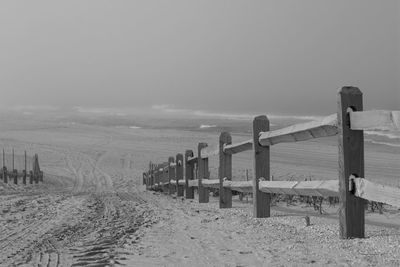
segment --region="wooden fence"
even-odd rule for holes
[[[18,184],[18,179],[22,180],[22,184],[27,185],[27,180],[29,177],[29,184],[43,182],[43,178],[44,176],[43,171],[40,170],[39,162],[39,158],[37,154],[34,155],[32,163],[31,170],[28,171],[27,160],[27,155],[25,150],[24,157],[24,168],[22,171],[18,171],[15,167],[15,159],[14,150],[12,150],[12,160],[11,171],[9,171],[6,165],[5,161],[6,155],[3,149],[2,160],[2,168],[0,173],[0,177],[3,182],[7,184],[12,181],[14,184]]]
[[[340,201],[339,221],[341,238],[363,238],[365,234],[364,200],[376,201],[400,207],[400,189],[377,184],[364,179],[364,141],[363,130],[400,130],[400,111],[363,111],[362,94],[358,88],[352,87],[343,87],[338,93],[338,108],[337,113],[312,122],[298,124],[278,130],[270,131],[269,126],[269,121],[266,116],[259,116],[253,119],[253,134],[252,139],[232,145],[232,139],[230,134],[226,132],[221,133],[219,141],[219,149],[215,151],[206,151],[207,143],[199,143],[196,157],[192,150],[187,150],[184,156],[180,154],[169,158],[169,161],[158,165],[150,164],[148,172],[143,173],[143,182],[148,189],[162,188],[172,194],[176,191],[178,196],[185,196],[189,199],[194,199],[194,188],[198,187],[199,203],[205,203],[209,202],[209,189],[214,188],[219,188],[219,202],[220,208],[232,208],[232,191],[245,192],[253,192],[254,218],[270,217],[270,208],[271,194],[278,194],[329,197],[339,197]],[[332,180],[310,181],[271,181],[270,170],[270,146],[282,143],[303,141],[333,135],[338,135],[339,164],[338,179]],[[249,150],[253,151],[254,165],[253,177],[252,181],[232,181],[232,155]],[[208,161],[210,156],[219,155],[218,179],[209,179]],[[197,179],[193,179],[195,166],[197,164]]]

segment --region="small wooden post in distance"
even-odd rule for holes
[[[172,166],[175,160],[174,157],[169,157],[168,166],[168,178],[169,194],[174,194],[175,192],[175,184],[173,184],[172,185],[171,180],[175,179],[175,168],[176,167]]]
[[[209,201],[209,189],[203,186],[202,182],[203,178],[204,180],[208,174],[208,158],[202,159],[201,156],[201,150],[208,146],[207,145],[206,143],[199,143],[198,146],[198,179],[199,183],[198,188],[199,199],[199,203],[208,203]]]
[[[18,173],[16,169],[14,169],[13,172],[14,184],[18,184]]]
[[[155,183],[156,181],[155,188],[158,190],[160,190],[160,184],[161,176],[162,172],[160,172],[161,164],[159,164],[158,163],[156,172],[156,176]]]
[[[166,187],[166,183],[168,180],[168,168],[165,168],[168,166],[168,162],[164,162],[164,164],[162,166],[163,171],[162,174],[162,191],[165,193],[167,191]]]
[[[7,173],[7,169],[5,165],[5,152],[3,148],[2,153],[2,165],[3,169],[2,167],[3,182],[6,183],[8,182]]]
[[[157,164],[156,166],[155,164],[154,169],[152,173],[153,177],[152,176],[152,181],[151,186],[152,184],[152,189],[154,190],[156,189],[157,173]]]
[[[182,180],[183,178],[183,171],[184,173],[183,164],[183,155],[180,153],[176,155],[176,180],[177,196],[180,197],[184,195],[184,186],[180,185],[179,184],[179,180]]]
[[[24,153],[24,164],[23,179],[23,184],[26,185],[27,171],[27,159],[26,150]]]
[[[342,87],[338,94],[338,124],[339,158],[339,188],[340,206],[339,213],[340,235],[341,239],[354,238],[364,238],[365,234],[365,223],[364,200],[355,196],[349,190],[349,178],[352,174],[357,177],[364,177],[364,139],[362,130],[350,130],[350,119],[349,112],[354,111],[363,111],[362,93],[357,87]]]
[[[33,184],[34,174],[33,176],[33,171],[31,171],[33,170],[29,171],[29,177],[30,179],[29,180],[30,184]]]
[[[156,165],[152,164],[151,169],[150,181],[151,189],[154,189],[155,181],[155,166]]]
[[[7,167],[3,167],[3,179],[4,183],[8,183],[8,174]]]
[[[191,150],[186,150],[185,153],[185,195],[186,199],[194,199],[194,189],[193,187],[189,187],[189,180],[193,180],[194,178],[194,172],[193,163],[192,165],[189,161],[189,157],[193,157],[193,151]]]
[[[26,170],[21,171],[23,172],[23,180],[22,181],[24,185],[26,185],[26,181],[27,175]]]
[[[232,143],[231,135],[227,132],[223,132],[220,134],[219,145],[219,167],[218,176],[220,181],[219,194],[219,208],[232,208],[232,192],[230,188],[223,188],[223,182],[225,178],[228,180],[232,180],[232,155],[224,153],[224,146]]]
[[[266,180],[270,180],[270,149],[268,145],[264,147],[260,145],[259,140],[259,136],[260,132],[264,132],[269,131],[269,121],[266,116],[262,115],[254,118],[253,123],[253,148],[254,156],[253,191],[253,205],[254,209],[253,214],[255,218],[263,218],[270,217],[270,202],[271,198],[270,194],[259,191],[259,184],[260,178],[264,178]]]

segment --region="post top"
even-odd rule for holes
[[[198,145],[198,149],[206,148],[208,146],[207,143],[203,142],[200,142]]]
[[[341,88],[338,91],[339,94],[356,95],[362,95],[362,94],[361,90],[357,87],[349,86],[345,86]]]
[[[228,132],[221,132],[220,136],[220,140],[226,140],[231,139],[231,134]]]
[[[268,121],[269,123],[269,120],[266,115],[260,115],[255,117],[254,117],[253,121]]]
[[[223,132],[222,133],[221,131],[220,136],[230,136],[230,133],[225,131]]]
[[[186,150],[185,152],[185,156],[188,157],[192,157],[193,155],[193,150]]]

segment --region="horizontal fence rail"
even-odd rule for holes
[[[295,195],[304,196],[335,197],[339,195],[339,184],[338,180],[324,180],[320,181],[317,180],[313,181],[259,181],[259,190],[263,192],[277,194]]]
[[[351,183],[350,191],[354,191],[354,195],[360,198],[366,199],[367,200],[379,202],[388,204],[393,206],[400,207],[400,188],[391,187],[371,182],[363,178],[357,178],[353,176],[350,177]]]
[[[227,154],[235,154],[246,151],[251,150],[252,150],[253,146],[253,144],[252,140],[247,140],[240,143],[236,144],[225,145],[223,148],[223,152]]]
[[[338,94],[338,108],[337,113],[309,122],[297,124],[277,130],[269,131],[269,119],[265,116],[259,116],[253,119],[253,139],[232,143],[231,133],[224,132],[219,136],[219,150],[209,150],[206,143],[199,143],[196,156],[192,150],[186,150],[184,155],[180,154],[161,164],[149,164],[149,171],[143,174],[143,182],[148,189],[160,190],[190,199],[194,198],[195,188],[198,192],[200,204],[209,202],[209,191],[219,191],[219,208],[232,208],[232,192],[251,193],[253,197],[253,215],[257,218],[270,217],[271,195],[283,195],[328,198],[335,197],[340,198],[339,221],[341,238],[362,238],[365,234],[364,200],[374,201],[400,207],[400,188],[387,186],[371,182],[364,178],[357,177],[364,177],[364,145],[363,130],[379,130],[400,131],[400,111],[389,111],[383,110],[363,111],[362,94],[358,88],[352,87],[343,87]],[[291,181],[271,181],[270,170],[270,147],[281,143],[296,142],[338,135],[339,166],[337,180]],[[251,150],[254,164],[252,181],[232,181],[232,155]],[[218,155],[219,165],[217,179],[210,179],[209,159]]]
[[[259,143],[264,146],[269,146],[274,145],[279,143],[305,141],[311,139],[337,135],[338,132],[337,127],[337,117],[336,113],[319,120],[305,123],[298,124],[291,126],[278,130],[260,133]]]
[[[400,111],[372,110],[374,111],[356,111],[354,112],[350,111],[350,115],[351,129],[354,130],[387,130],[400,131]]]

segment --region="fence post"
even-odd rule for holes
[[[164,171],[163,164],[160,164],[159,167],[159,171],[158,184],[158,188],[160,191],[161,192],[163,188],[162,183],[163,183]]]
[[[183,155],[179,153],[179,154],[176,155],[176,180],[177,196],[180,197],[184,195],[184,188],[181,184],[180,186],[178,181],[183,179]]]
[[[13,172],[14,184],[18,184],[18,173],[16,169],[14,169]]]
[[[168,177],[168,168],[165,167],[169,166],[168,163],[169,162],[164,162],[164,164],[162,166],[163,170],[162,175],[162,191],[165,192],[166,192],[166,182],[167,182],[169,178]]]
[[[259,184],[260,178],[264,178],[266,180],[270,180],[270,150],[269,146],[262,147],[259,143],[259,136],[260,132],[264,132],[269,131],[269,120],[265,115],[254,117],[253,124],[253,140],[254,162],[253,185],[253,195],[254,217],[259,218],[263,218],[270,217],[270,202],[271,198],[270,194],[259,191]]]
[[[2,156],[2,172],[3,182],[6,183],[7,183],[7,174],[6,176],[7,170],[5,164],[5,152],[3,147],[2,153],[3,151]]]
[[[24,185],[26,185],[26,181],[27,175],[26,170],[23,170],[23,181],[22,181]]]
[[[8,183],[8,174],[7,167],[3,167],[3,179],[4,183]]]
[[[194,199],[194,189],[193,187],[189,187],[189,180],[193,180],[194,176],[194,172],[193,163],[192,165],[189,161],[189,157],[193,157],[193,151],[191,150],[186,150],[185,153],[185,193],[186,199]]]
[[[202,185],[202,181],[208,174],[208,158],[202,159],[201,156],[201,152],[203,148],[207,147],[207,143],[199,143],[198,146],[198,179],[199,183],[198,188],[199,199],[199,203],[208,203],[209,201],[209,189],[205,187]]]
[[[164,163],[160,164],[160,166],[158,170],[158,187],[160,191],[163,191],[164,187],[163,182],[164,184],[164,176],[165,172],[164,167]]]
[[[29,177],[30,175],[29,179],[30,178],[29,180],[30,184],[33,184],[33,177],[34,179],[33,175],[33,171],[29,171]]]
[[[24,151],[24,164],[23,179],[23,184],[26,185],[27,171],[27,158],[26,151]]]
[[[155,171],[156,165],[152,164],[151,171],[151,175],[150,180],[151,178],[150,186],[151,184],[151,189],[153,189],[154,191],[155,187],[155,175],[156,169]]]
[[[160,165],[158,164],[156,165],[155,176],[155,181],[154,185],[155,189],[156,190],[160,188],[160,173],[159,168],[160,170]]]
[[[168,183],[169,189],[169,194],[174,194],[175,192],[175,184],[172,184],[171,181],[172,179],[176,179],[175,174],[175,168],[176,167],[172,166],[175,160],[174,157],[169,157],[168,168],[168,177],[169,185]]]
[[[231,135],[227,132],[223,132],[220,134],[219,145],[219,169],[218,176],[220,181],[219,194],[219,208],[232,208],[232,192],[230,188],[224,188],[223,183],[224,177],[228,180],[232,180],[232,155],[224,153],[224,146],[232,143]]]
[[[338,122],[339,156],[339,185],[340,207],[339,215],[340,231],[340,237],[344,239],[349,238],[364,238],[365,232],[364,200],[355,196],[349,190],[349,178],[351,174],[357,177],[364,177],[364,139],[362,130],[350,130],[350,122],[349,111],[363,111],[362,93],[357,87],[344,87],[339,91],[338,98]]]

